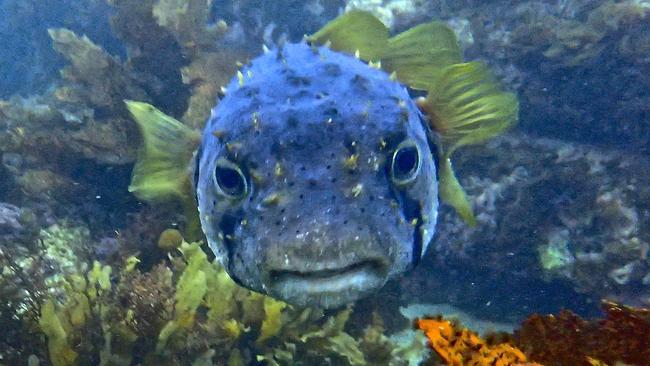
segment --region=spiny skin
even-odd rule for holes
[[[205,128],[197,159],[196,186],[201,222],[211,248],[233,278],[246,287],[298,305],[314,305],[329,308],[348,303],[380,288],[389,279],[412,267],[420,258],[434,234],[438,202],[435,161],[422,116],[403,85],[389,79],[389,75],[350,56],[321,47],[300,44],[289,44],[258,57],[229,83],[226,95],[214,110]],[[397,184],[391,175],[391,167],[397,146],[414,146],[419,153],[419,168],[411,183]],[[245,195],[236,199],[223,194],[215,174],[217,165],[241,170],[248,188]],[[238,177],[233,171],[221,169],[217,175],[226,183],[235,184]],[[411,162],[405,157],[402,166]]]

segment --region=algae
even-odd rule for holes
[[[353,338],[346,328],[353,311],[352,306],[328,317],[316,309],[297,309],[284,303],[237,286],[217,263],[209,260],[199,244],[183,242],[166,264],[162,263],[149,272],[144,273],[133,267],[134,257],[126,258],[123,265],[112,267],[96,262],[78,268],[90,268],[65,276],[63,295],[45,299],[41,305],[41,315],[36,325],[48,338],[49,361],[58,366],[83,364],[126,365],[136,362],[145,365],[220,364],[218,360],[228,360],[228,365],[245,365],[257,360],[279,365],[310,365],[330,358],[346,365],[401,365],[408,353],[404,345],[395,343],[382,334],[381,320],[375,317],[375,323],[367,328],[362,339]],[[369,363],[363,350],[381,350],[384,356]]]

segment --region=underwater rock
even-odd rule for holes
[[[123,107],[121,101],[128,98],[148,98],[146,92],[136,84],[135,78],[131,76],[120,62],[111,56],[85,36],[79,36],[68,29],[49,29],[48,32],[53,42],[53,48],[65,57],[70,64],[61,71],[62,76],[68,83],[63,89],[56,92],[61,99],[87,105],[108,115],[118,114]]]
[[[69,167],[79,159],[84,158],[107,164],[122,164],[132,161],[135,156],[135,148],[129,144],[129,135],[133,128],[127,119],[113,118],[98,120],[96,113],[92,108],[79,108],[85,104],[62,103],[59,99],[60,95],[51,95],[35,98],[14,98],[0,103],[0,150],[21,155],[33,165],[38,165],[41,169],[45,166],[62,162]],[[62,171],[69,170],[62,166],[58,166]]]
[[[515,332],[492,333],[481,338],[473,331],[463,327],[456,321],[441,316],[420,318],[415,321],[415,327],[425,333],[429,340],[429,344],[443,364],[453,366],[472,365],[531,366],[554,365],[596,366],[617,365],[646,365],[650,357],[650,338],[646,337],[650,330],[650,310],[625,306],[603,300],[602,307],[605,316],[592,320],[586,320],[568,310],[564,310],[555,315],[546,315],[534,314],[528,317]]]
[[[597,1],[578,0],[558,1],[477,1],[359,0],[348,0],[346,9],[360,8],[372,11],[388,23],[393,22],[398,30],[433,18],[446,21],[456,32],[467,57],[483,59],[494,68],[502,79],[518,92],[521,105],[520,125],[524,131],[540,136],[607,145],[650,154],[650,121],[648,115],[650,79],[650,62],[647,56],[650,52],[650,2],[645,0]],[[395,15],[402,6],[405,10],[403,18]],[[416,8],[403,6],[417,3]]]
[[[345,6],[344,0],[279,0],[275,1],[253,0],[223,0],[214,2],[214,12],[222,18],[231,26],[232,30],[228,37],[231,43],[237,47],[247,49],[252,45],[256,54],[259,50],[259,45],[264,43],[268,45],[279,44],[286,40],[294,42],[298,41],[306,34],[312,34],[338,15],[340,10]]]
[[[475,228],[467,228],[456,215],[446,210],[441,213],[437,236],[432,244],[432,253],[427,255],[411,277],[402,280],[401,285],[407,289],[416,283],[430,289],[425,296],[416,286],[403,297],[430,303],[451,301],[475,310],[491,305],[490,312],[495,314],[507,309],[516,312],[516,307],[540,307],[549,312],[547,305],[580,307],[580,302],[590,299],[610,298],[628,304],[649,306],[650,302],[650,285],[642,280],[650,274],[650,174],[647,169],[650,163],[646,157],[588,146],[514,134],[495,140],[482,147],[468,149],[458,153],[455,166],[473,204],[478,223]],[[562,284],[584,295],[582,300],[569,293],[563,293]]]
[[[26,208],[22,208],[9,203],[0,202],[0,246],[14,247],[17,249],[28,245],[33,238],[38,234],[38,227],[39,223],[35,213],[31,210]]]
[[[348,11],[356,9],[370,12],[383,22],[388,28],[395,29],[404,29],[411,25],[430,20],[431,14],[435,6],[434,2],[429,0],[347,0],[345,10]]]
[[[109,28],[107,15],[109,8],[105,0],[3,0],[0,4],[0,43],[2,47],[2,56],[0,60],[0,98],[7,98],[13,95],[27,96],[45,92],[57,78],[58,71],[63,65],[63,61],[51,47],[47,29],[54,27],[67,27],[80,34],[86,34],[104,47],[116,54],[123,52]]]
[[[19,207],[10,204],[4,203],[0,203],[0,235],[21,230],[22,226],[19,221],[21,215],[21,211]]]
[[[475,41],[467,53],[487,59],[492,65],[499,67],[505,80],[518,89],[522,106],[521,125],[524,130],[538,135],[613,146],[650,154],[650,122],[648,114],[650,80],[648,74],[650,63],[647,56],[650,51],[650,2],[637,0],[611,1],[594,1],[572,0],[553,3],[536,1],[518,2],[492,2],[462,11],[470,21]]]
[[[565,310],[556,315],[540,315],[536,314],[528,317],[514,335],[515,344],[534,360],[547,365],[578,365],[583,366],[606,365],[646,365],[650,357],[650,310],[646,309],[628,307],[604,300],[602,307],[605,315],[604,319],[585,320],[570,311]]]

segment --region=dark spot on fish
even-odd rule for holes
[[[357,153],[358,149],[358,144],[356,140],[352,138],[349,134],[346,134],[343,140],[344,140],[344,145],[350,154],[353,154]]]
[[[310,91],[302,89],[303,90],[297,91],[299,92],[295,94],[296,98],[301,99],[308,98],[312,98],[312,94]]]
[[[276,140],[271,143],[270,152],[272,156],[276,158],[276,160],[280,160],[280,158],[282,155],[284,148],[283,144],[280,141]]]
[[[253,98],[257,96],[259,93],[259,88],[256,87],[244,86],[239,89],[239,92],[244,94],[245,96],[249,98]]]
[[[305,87],[310,85],[311,83],[309,79],[304,77],[292,75],[287,77],[287,81],[291,86],[298,87]]]
[[[356,74],[351,81],[352,86],[365,92],[369,90],[368,80],[364,77],[360,75]]]
[[[287,126],[291,129],[295,129],[298,125],[299,122],[297,118],[293,116],[287,119]]]
[[[323,113],[325,117],[329,119],[330,118],[333,120],[337,117],[339,113],[337,108],[332,107],[327,109],[326,109]]]
[[[341,72],[340,66],[336,64],[330,63],[328,63],[323,66],[323,70],[326,75],[334,77],[340,76]]]

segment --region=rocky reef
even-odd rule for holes
[[[640,306],[650,306],[649,265],[649,218],[650,176],[645,168],[650,163],[646,157],[556,140],[535,138],[520,134],[511,134],[497,139],[484,146],[459,152],[456,161],[462,183],[471,197],[479,225],[468,229],[453,212],[443,212],[431,253],[413,275],[402,280],[400,286],[409,296],[418,292],[419,301],[437,303],[450,301],[494,314],[506,308],[523,315],[531,309],[553,312],[565,306],[589,314],[602,297]],[[424,294],[415,290],[423,287],[433,289]]]
[[[614,146],[649,154],[650,125],[648,119],[649,62],[647,56],[650,51],[650,2],[644,0],[590,1],[579,0],[557,1],[490,1],[348,0],[346,9],[357,8],[372,11],[394,29],[400,30],[427,19],[436,18],[444,20],[455,30],[469,58],[482,58],[499,70],[505,82],[518,91],[521,105],[521,129],[536,135]]]
[[[284,364],[405,365],[422,356],[423,338],[402,339],[389,335],[407,325],[396,309],[411,303],[452,303],[479,317],[516,323],[532,312],[555,312],[565,306],[583,315],[595,315],[602,297],[633,306],[650,306],[650,95],[650,3],[643,0],[595,1],[486,1],[376,0],[320,1],[102,0],[83,2],[73,0],[23,1],[0,1],[0,41],[12,51],[0,59],[0,236],[0,365],[211,365]],[[298,309],[236,287],[197,243],[186,243],[178,231],[186,223],[179,206],[145,207],[126,191],[140,137],[122,102],[129,98],[148,102],[192,127],[201,127],[215,103],[221,86],[235,73],[239,63],[262,51],[262,44],[282,43],[316,30],[342,10],[371,10],[395,32],[436,17],[445,21],[455,30],[467,58],[485,60],[521,101],[520,127],[487,145],[459,150],[454,156],[455,169],[472,202],[479,225],[470,229],[447,207],[442,207],[435,242],[418,268],[373,297],[338,312],[324,313],[314,309]],[[531,361],[553,364],[557,347],[535,347],[523,340],[540,336],[533,331],[545,327],[569,345],[566,329],[598,332],[600,328],[567,312],[555,318],[540,316],[529,319],[512,341]],[[626,322],[648,316],[613,304],[604,313]],[[612,363],[616,358],[594,339],[577,345],[602,351],[596,359]]]
[[[645,365],[650,357],[650,341],[646,335],[650,330],[650,314],[647,310],[628,307],[609,302],[603,302],[602,307],[606,317],[596,320],[585,320],[570,311],[565,310],[558,314],[544,316],[537,314],[532,315],[523,322],[520,328],[512,334],[502,333],[490,334],[483,339],[474,332],[461,326],[457,321],[439,317],[417,319],[414,323],[416,327],[425,333],[431,347],[443,364],[453,366],[471,365],[482,366],[494,365],[505,366],[577,365],[584,366],[630,365]]]

